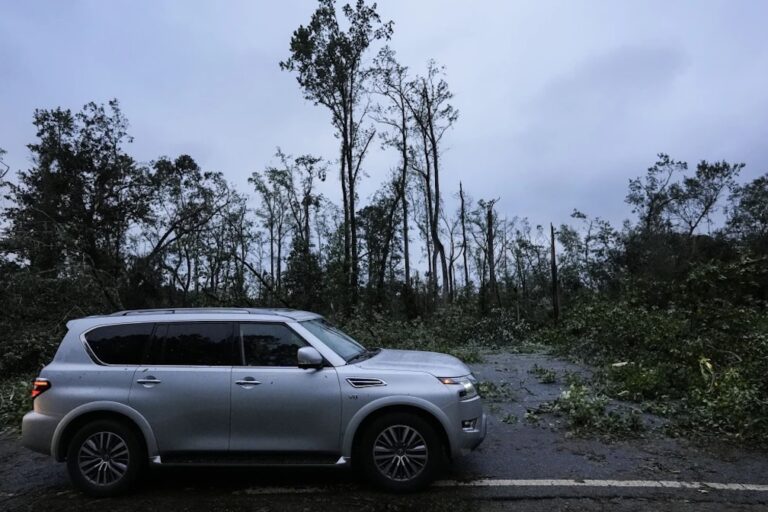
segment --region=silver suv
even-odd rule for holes
[[[321,465],[344,466],[354,463],[377,485],[393,492],[421,489],[434,478],[446,459],[469,452],[483,442],[487,422],[470,368],[454,357],[438,353],[365,348],[315,313],[277,309],[176,309],[127,311],[69,321],[68,330],[52,362],[41,371],[33,386],[34,410],[22,419],[22,444],[65,462],[74,485],[95,496],[113,495],[129,489],[147,464],[178,465]]]

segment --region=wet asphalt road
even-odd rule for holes
[[[351,470],[283,469],[158,468],[150,472],[136,493],[116,499],[93,500],[71,489],[64,466],[21,448],[15,436],[0,436],[0,511],[47,510],[151,511],[300,510],[330,509],[342,511],[397,510],[485,511],[506,510],[550,511],[555,510],[672,510],[677,511],[768,510],[768,492],[722,490],[609,487],[515,486],[482,487],[442,485],[421,493],[404,496],[387,495],[371,489]],[[487,407],[491,412],[488,438],[476,452],[457,461],[442,478],[470,483],[479,479],[591,479],[768,484],[768,453],[725,446],[702,446],[666,437],[654,428],[643,438],[620,441],[572,438],[558,418],[545,414],[537,424],[526,420],[524,412],[558,396],[562,389],[564,372],[588,373],[583,368],[545,355],[486,355],[485,363],[472,366],[479,379],[505,385],[506,392]],[[555,370],[558,377],[554,384],[542,384],[529,371],[534,365]],[[651,417],[645,418],[652,427],[664,422]]]

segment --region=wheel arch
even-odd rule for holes
[[[115,402],[93,402],[81,406],[69,412],[59,423],[54,433],[51,444],[51,453],[55,460],[60,462],[65,460],[68,444],[78,429],[87,423],[101,419],[113,419],[124,422],[138,433],[145,445],[148,457],[152,458],[158,454],[157,442],[149,424],[143,416],[127,405]]]
[[[369,403],[358,411],[348,423],[345,432],[342,449],[342,456],[354,459],[353,454],[362,434],[367,426],[376,419],[384,415],[399,412],[405,412],[416,414],[430,422],[435,428],[444,446],[446,454],[452,454],[453,441],[450,436],[450,423],[445,413],[429,402],[412,397],[392,397]]]

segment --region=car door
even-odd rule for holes
[[[146,418],[154,432],[161,454],[191,454],[205,452],[224,452],[228,449],[229,433],[230,377],[234,355],[233,322],[179,322],[158,325],[143,362],[134,375],[129,398],[130,405]]]
[[[297,350],[309,344],[285,323],[240,322],[236,328],[236,340],[240,347],[243,366],[234,366],[231,378],[231,427],[230,452],[266,452],[301,455],[338,455],[340,451],[340,423],[341,419],[340,386],[336,370],[330,366],[319,369],[300,369],[297,365]]]

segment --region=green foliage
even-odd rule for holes
[[[502,382],[498,384],[486,381],[477,382],[477,388],[478,392],[483,399],[489,402],[497,402],[514,401],[516,397],[508,382]]]
[[[684,419],[684,426],[704,433],[713,432],[721,433],[735,439],[744,439],[748,440],[761,437],[768,429],[768,405],[765,401],[765,385],[747,377],[738,368],[727,368],[722,371],[721,375],[714,377],[709,388],[698,388],[691,393],[691,405],[688,416]]]
[[[30,396],[32,376],[27,379],[21,377],[0,381],[0,431],[7,429],[13,431],[19,431],[21,424],[21,420],[24,415],[32,409],[32,400]]]
[[[546,384],[551,384],[556,382],[557,373],[553,369],[549,369],[541,367],[536,364],[528,372],[536,376],[541,383]]]
[[[556,345],[558,350],[584,358],[600,366],[596,376],[607,394],[623,399],[656,404],[647,406],[652,410],[673,414],[686,429],[708,434],[744,440],[761,439],[768,430],[767,384],[765,376],[768,371],[768,324],[762,306],[750,296],[742,294],[766,270],[753,260],[718,265],[711,263],[692,268],[678,293],[680,305],[663,309],[645,306],[640,300],[593,300],[576,303],[559,328],[540,331],[539,339]],[[580,408],[589,416],[589,405],[598,410],[601,403],[597,400]],[[574,397],[581,398],[584,389],[576,387]]]
[[[517,322],[509,312],[497,311],[491,316],[478,318],[474,313],[459,305],[440,309],[431,316],[426,318],[421,317],[411,320],[398,319],[380,313],[356,314],[347,319],[341,318],[339,322],[345,330],[365,345],[392,348],[445,352],[454,355],[467,362],[480,362],[480,352],[490,350],[520,351],[527,348],[526,338],[531,328],[523,322]]]
[[[515,425],[515,424],[519,423],[519,418],[515,415],[511,413],[506,413],[501,417],[501,421],[504,423],[511,425]]]
[[[609,397],[596,393],[586,385],[571,384],[551,406],[550,411],[562,414],[567,418],[569,427],[573,432],[579,435],[586,435],[605,434],[617,436],[635,435],[641,432],[644,428],[639,412],[633,409],[628,412],[608,409]]]
[[[70,318],[91,314],[106,310],[103,297],[91,278],[78,272],[67,278],[58,278],[26,269],[15,269],[11,271],[0,271],[0,302],[3,306],[3,313],[0,317],[0,374],[4,377],[37,370],[50,361],[64,333],[65,323]]]

